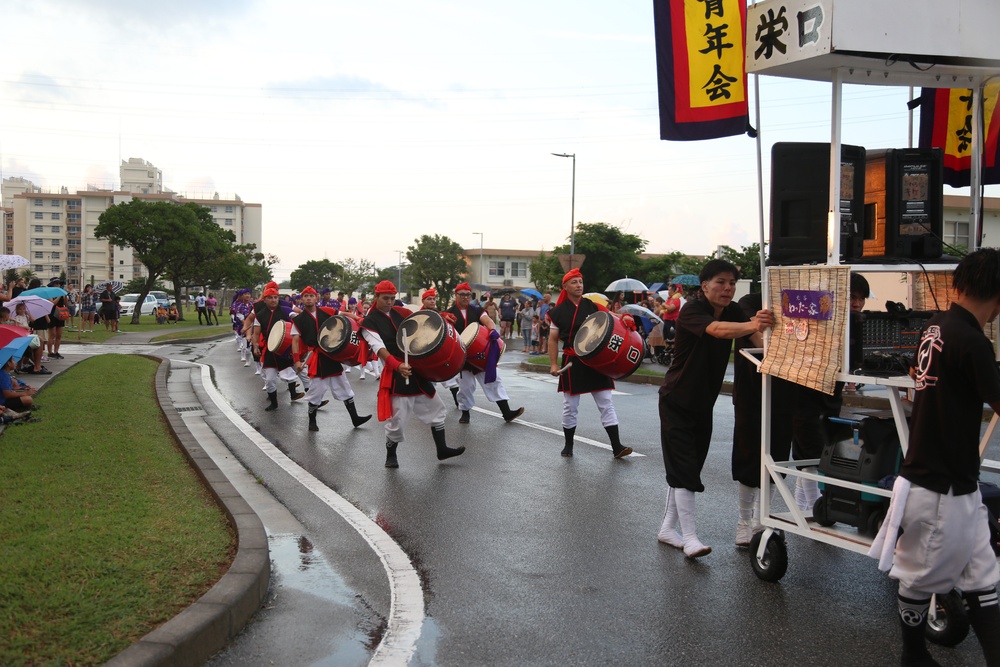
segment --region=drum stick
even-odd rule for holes
[[[573,362],[568,362],[567,364],[558,371],[557,375],[560,375],[569,370],[572,366]]]
[[[404,350],[404,364],[408,365],[409,345],[408,337],[404,328],[402,331],[402,339]],[[404,378],[406,385],[410,384],[409,383],[409,377]]]

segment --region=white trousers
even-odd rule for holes
[[[264,380],[266,392],[271,393],[277,391],[277,378],[287,382],[293,382],[297,381],[298,377],[294,367],[289,367],[281,370],[271,367],[264,367],[262,373]]]
[[[607,427],[619,424],[612,398],[612,390],[602,390],[589,393],[594,400],[600,412],[602,426]],[[583,394],[573,395],[568,392],[563,392],[563,403],[562,426],[566,428],[574,428],[577,424],[577,417],[580,399]]]
[[[469,371],[462,371],[459,375],[459,388],[458,399],[459,409],[466,411],[475,406],[475,390],[477,382],[482,388],[487,399],[492,402],[509,399],[499,374],[495,381],[490,383],[485,383],[485,373],[473,373]]]
[[[350,383],[344,375],[339,375],[323,378],[315,377],[310,379],[309,387],[306,393],[307,402],[312,405],[320,405],[328,390],[336,401],[347,401],[355,396]]]
[[[446,419],[446,407],[437,392],[433,398],[422,394],[415,396],[392,396],[393,417],[385,422],[385,429],[387,440],[397,443],[404,441],[403,426],[411,415],[415,417],[425,424],[434,427],[443,427]]]

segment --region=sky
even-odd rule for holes
[[[442,234],[466,248],[544,250],[568,242],[571,220],[612,224],[647,241],[646,252],[708,254],[722,243],[736,248],[759,240],[756,142],[744,136],[701,142],[665,142],[659,138],[652,2],[428,0],[420,2],[178,0],[168,3],[134,3],[121,0],[0,0],[5,29],[0,45],[0,167],[3,177],[22,176],[46,190],[117,187],[119,161],[141,157],[162,170],[165,186],[187,197],[233,196],[263,205],[263,250],[280,258],[273,272],[281,279],[309,259],[368,259],[380,267],[392,265],[422,235]],[[831,85],[760,76],[761,116],[751,120],[761,131],[766,191],[770,146],[777,141],[830,141]],[[844,86],[842,141],[874,149],[909,145],[908,88]],[[575,198],[572,160],[551,153],[576,153]]]

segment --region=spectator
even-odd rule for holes
[[[79,295],[73,283],[69,283],[67,287],[66,304],[69,310],[69,321],[68,325],[70,330],[76,330],[76,317],[78,310],[78,299]]]
[[[100,317],[104,322],[106,331],[112,330],[112,322],[115,322],[115,328],[117,328],[117,310],[115,306],[115,296],[110,280],[99,295],[100,307]]]
[[[6,361],[0,371],[0,392],[3,398],[3,405],[7,408],[18,412],[33,409],[33,397],[38,393],[36,389],[11,376],[15,369],[16,363],[13,357]]]
[[[92,285],[87,284],[80,295],[81,325],[81,330],[85,332],[93,332],[97,310],[97,300]]]
[[[532,325],[537,314],[532,301],[526,301],[523,305],[520,311],[520,328],[521,334],[524,340],[523,352],[530,352],[532,345]]]
[[[43,315],[42,317],[30,321],[31,328],[38,337],[40,344],[32,354],[33,367],[30,373],[37,374],[52,374],[41,363],[49,360],[44,354],[47,345],[49,324],[49,315]],[[30,281],[28,285],[28,289],[34,289],[41,286],[41,281],[36,278]]]
[[[69,318],[69,309],[65,302],[65,295],[53,300],[54,304],[50,314],[50,327],[48,345],[49,357],[60,360],[64,358],[59,351],[61,343],[63,331],[66,322]]]
[[[20,327],[29,332],[31,328],[29,319],[27,313],[26,306],[22,301],[16,304],[14,315],[12,319],[12,324]]]
[[[167,322],[168,313],[166,308],[162,304],[158,304],[156,312],[156,323],[161,326]]]
[[[214,317],[215,326],[219,324],[216,309],[217,305],[217,301],[214,296],[214,293],[209,293],[208,297],[205,302],[207,311],[206,316],[207,323],[210,323]]]
[[[513,333],[513,326],[516,315],[516,302],[511,296],[509,292],[502,296],[498,306],[500,315],[500,334],[502,338],[507,339],[512,337]]]
[[[201,325],[203,316],[208,320],[208,314],[206,308],[206,299],[203,292],[199,292],[195,299],[196,309],[198,316],[199,325]],[[210,324],[210,321],[206,321],[205,324]]]
[[[15,298],[22,292],[26,290],[25,280],[23,277],[19,277],[16,281],[12,282],[9,290],[8,291],[11,299]]]
[[[171,324],[176,324],[179,317],[177,308],[175,303],[171,302],[169,307],[167,320]]]
[[[119,295],[115,295],[113,300],[114,306],[113,316],[112,329],[115,333],[121,333],[119,329],[119,325],[121,309],[121,299]]]
[[[499,309],[494,299],[491,294],[486,294],[487,299],[485,305],[483,308],[493,321],[495,324],[499,325]]]
[[[540,354],[539,346],[540,344],[540,320],[537,314],[532,319],[532,324],[530,328],[530,333],[532,350],[531,354],[536,355]]]

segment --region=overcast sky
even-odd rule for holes
[[[264,250],[279,256],[278,278],[310,259],[364,258],[386,267],[421,234],[443,234],[467,248],[479,248],[481,231],[485,247],[549,250],[569,239],[572,162],[550,153],[577,153],[576,221],[610,223],[648,240],[648,252],[710,253],[718,243],[738,247],[758,240],[756,148],[747,136],[692,143],[659,141],[652,1],[512,0],[502,3],[471,0],[282,2],[221,0],[138,4],[121,0],[0,0],[4,28],[0,46],[0,152],[3,177],[24,176],[46,189],[118,186],[118,161],[136,156],[161,168],[166,186],[189,197],[232,196],[263,205]],[[829,141],[830,85],[763,77],[761,128],[765,159],[774,141]],[[873,149],[908,145],[907,88],[845,86],[843,140]]]

